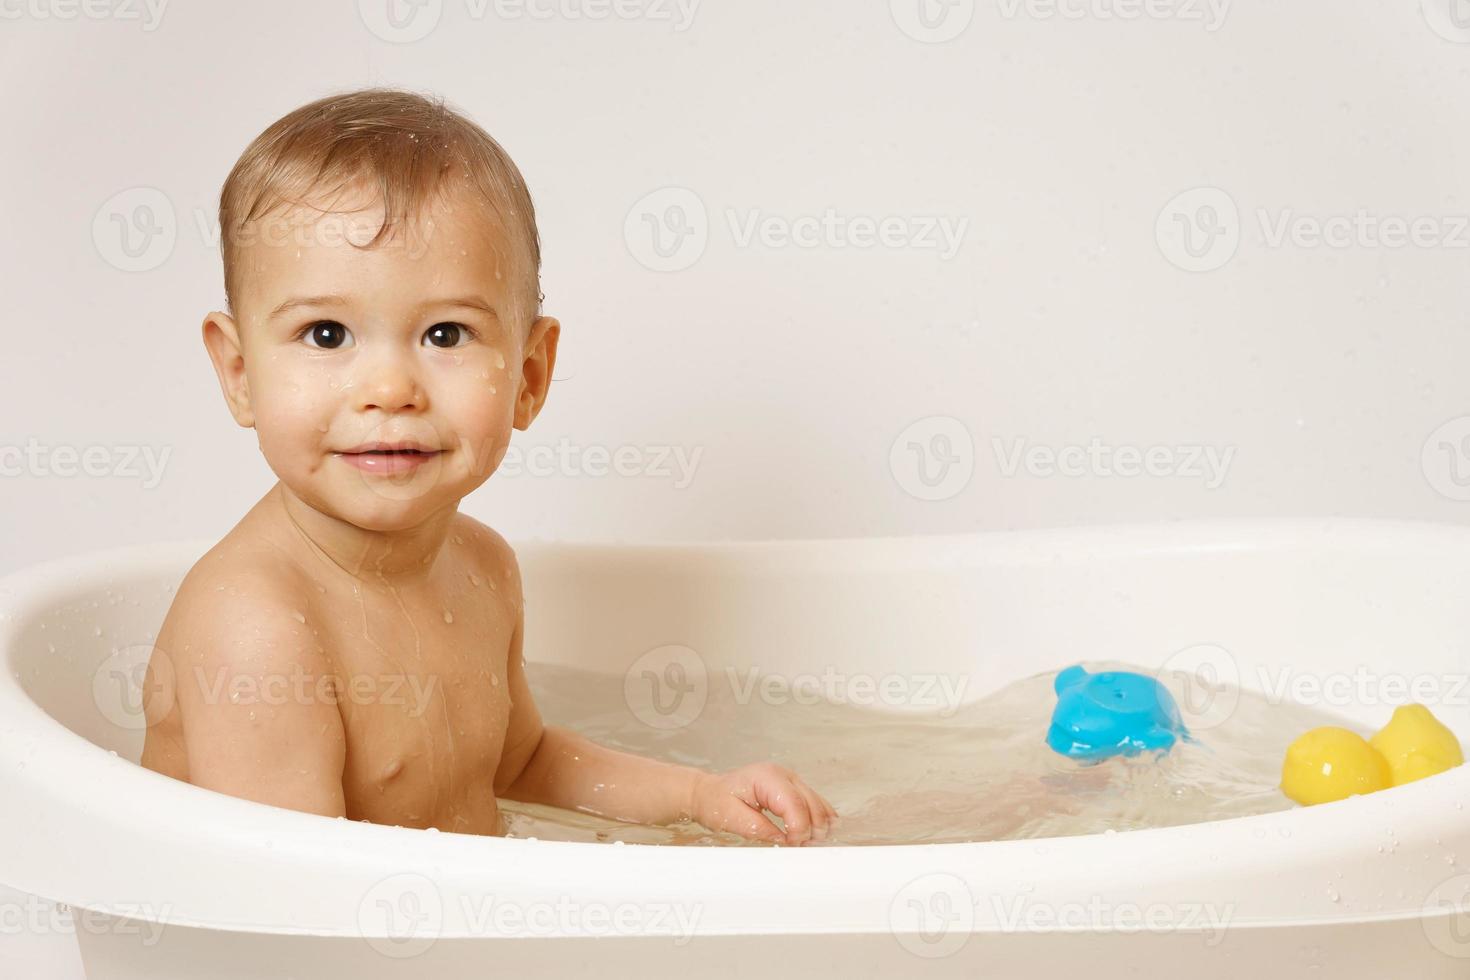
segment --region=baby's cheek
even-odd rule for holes
[[[463,380],[447,393],[453,402],[445,408],[443,417],[453,425],[456,440],[471,472],[482,478],[493,472],[509,444],[513,411],[505,385],[498,384],[493,395],[488,389],[490,382],[482,380],[476,371],[473,377]]]

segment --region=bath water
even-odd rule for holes
[[[1277,787],[1285,748],[1300,734],[1323,723],[1349,726],[1335,716],[1290,701],[1274,703],[1253,692],[1223,687],[1190,697],[1166,676],[1193,737],[1167,752],[1084,764],[1053,752],[1043,740],[1055,702],[1053,671],[1025,678],[944,712],[879,710],[830,701],[761,697],[761,687],[710,673],[707,700],[687,724],[661,729],[645,723],[650,705],[629,702],[622,677],[544,664],[530,664],[527,678],[546,722],[563,725],[609,747],[716,771],[765,760],[785,765],[834,805],[841,817],[826,840],[815,846],[962,842],[1088,834],[1184,824],[1284,810],[1295,805]],[[710,832],[696,824],[651,827],[622,823],[579,812],[501,800],[507,836],[557,840],[732,846],[753,844],[731,834]],[[1142,669],[1118,664],[1088,664],[1089,669]]]

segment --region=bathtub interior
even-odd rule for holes
[[[1080,661],[1120,661],[1150,668],[1208,660],[1216,675],[1270,696],[1336,684],[1322,693],[1323,709],[1367,729],[1385,723],[1392,704],[1355,694],[1353,675],[1366,674],[1390,698],[1393,683],[1417,692],[1462,739],[1470,737],[1469,695],[1454,680],[1466,676],[1470,618],[1470,549],[1416,526],[1355,528],[1315,525],[1177,532],[1061,532],[856,542],[636,547],[527,544],[518,548],[526,588],[527,662],[578,666],[605,673],[613,684],[647,651],[675,643],[696,651],[709,670],[737,669],[797,675],[835,669],[849,675],[963,675],[969,701],[1018,678]],[[136,709],[142,665],[184,574],[209,543],[194,541],[71,577],[9,627],[8,668],[30,698],[52,718],[96,746],[137,762],[145,736]],[[932,710],[894,704],[882,710]]]

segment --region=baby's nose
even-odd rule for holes
[[[359,409],[363,411],[377,409],[388,412],[397,412],[422,408],[425,396],[411,367],[396,359],[382,358],[370,367],[366,375],[358,379],[357,390]]]

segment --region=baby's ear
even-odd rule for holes
[[[515,407],[514,427],[525,431],[538,414],[547,396],[554,368],[560,329],[559,323],[554,317],[540,316],[532,325],[525,349],[526,353],[521,369],[521,379]]]
[[[205,318],[202,328],[204,342],[216,372],[230,412],[239,425],[246,428],[254,428],[255,418],[251,407],[248,383],[238,328],[234,320],[225,313],[214,311]]]

